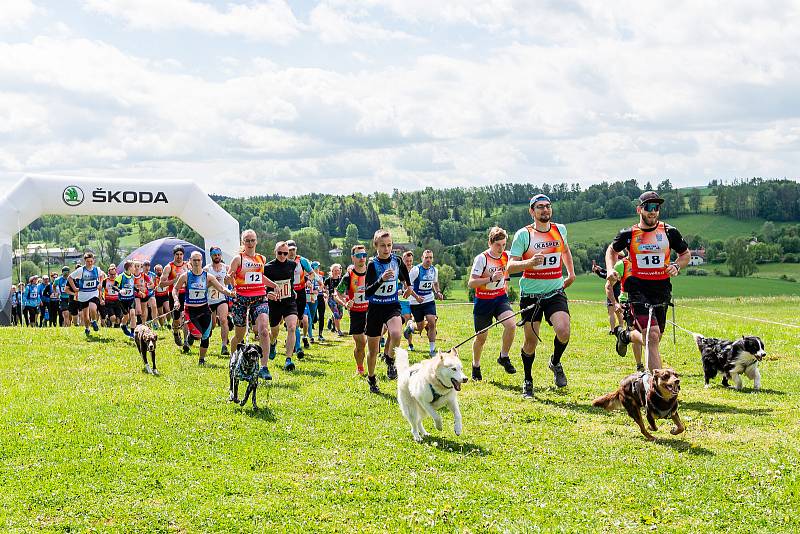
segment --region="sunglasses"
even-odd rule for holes
[[[552,209],[552,208],[551,204],[538,204],[532,207],[535,209],[542,210],[548,209]]]
[[[258,241],[254,238],[249,238],[251,239],[245,239],[244,242],[247,243],[255,242]]]
[[[658,203],[647,203],[643,205],[642,206],[643,210],[647,212],[656,212],[660,211],[660,204]]]
[[[353,254],[353,257],[361,259],[361,258],[365,258],[369,255],[365,252],[360,252]]]
[[[276,254],[279,256],[288,256],[289,252],[285,251],[278,251]]]

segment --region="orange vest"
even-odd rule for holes
[[[349,279],[350,283],[347,292],[348,299],[354,301],[349,311],[360,312],[366,312],[369,304],[365,296],[366,276],[366,272],[360,275],[355,272],[355,270],[351,270],[349,273]]]
[[[240,264],[235,274],[234,281],[237,295],[252,297],[262,296],[266,295],[264,268],[267,260],[261,254],[257,254],[253,257],[240,253]]]
[[[180,275],[187,270],[187,266],[186,261],[179,266],[175,265],[174,261],[170,261],[169,265],[170,267],[170,272],[168,276],[168,280],[172,282],[171,283],[168,288],[169,292],[171,293],[173,289],[175,281]],[[179,294],[182,294],[186,292],[186,288],[185,286],[179,290]]]
[[[490,276],[498,270],[503,272],[504,276],[500,281],[494,282],[490,282],[481,286],[476,287],[475,292],[475,297],[479,299],[491,299],[507,294],[506,286],[505,273],[507,266],[509,256],[507,251],[503,251],[500,258],[494,258],[486,250],[483,254],[486,261],[486,265],[484,272]]]
[[[625,283],[631,274],[632,272],[632,266],[631,261],[627,258],[623,258],[623,273],[620,279],[620,290],[625,293]]]
[[[631,243],[629,249],[629,256],[631,263],[631,276],[645,280],[664,280],[669,278],[666,268],[670,263],[671,250],[664,222],[659,222],[655,229],[648,231],[642,230],[637,224],[632,227]]]
[[[544,263],[536,267],[523,271],[523,278],[534,279],[556,279],[562,277],[562,254],[565,249],[565,243],[563,238],[555,223],[551,223],[550,228],[547,232],[537,232],[532,224],[527,226],[529,234],[529,244],[528,249],[522,254],[522,259],[529,259],[538,253],[544,254]]]

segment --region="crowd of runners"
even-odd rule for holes
[[[80,326],[88,337],[102,327],[119,328],[129,337],[137,323],[171,331],[175,344],[188,354],[194,341],[199,341],[199,364],[204,364],[213,330],[220,330],[222,356],[250,336],[256,338],[262,352],[260,378],[271,380],[270,363],[281,351],[284,371],[292,372],[310,344],[323,339],[325,327],[335,336],[353,336],[356,373],[366,376],[370,391],[379,393],[376,365],[381,357],[389,380],[397,378],[392,351],[405,340],[412,351],[414,335],[428,340],[426,353],[437,353],[437,300],[443,300],[432,250],[425,250],[417,264],[412,251],[396,254],[390,231],[377,230],[370,247],[359,244],[350,249],[350,265],[333,264],[323,273],[319,262],[301,256],[294,240],[275,242],[269,259],[260,252],[256,231],[246,229],[241,235],[241,250],[226,266],[220,248],[210,247],[210,262],[203,266],[203,254],[194,251],[187,260],[180,245],[173,249],[173,260],[164,266],[132,261],[99,269],[91,252],[84,255],[82,264],[12,287],[12,316],[15,324],[34,326]],[[523,371],[522,396],[533,396],[532,368],[540,342],[542,319],[553,328],[553,345],[547,362],[557,388],[568,385],[562,361],[570,340],[571,326],[567,288],[576,280],[566,225],[553,222],[553,207],[547,195],[536,194],[529,200],[532,223],[516,231],[508,248],[509,233],[497,226],[488,230],[488,248],[475,257],[467,284],[475,293],[473,304],[472,379],[482,380],[481,355],[494,323],[502,344],[496,362],[509,375],[518,372],[510,356],[517,329],[522,328],[524,338],[520,355]],[[671,281],[689,262],[688,246],[677,229],[658,220],[662,197],[651,191],[641,194],[637,211],[639,221],[616,235],[607,248],[604,267],[597,265],[592,270],[605,279],[610,332],[620,356],[632,345],[638,370],[662,368],[659,347],[671,298]],[[507,290],[511,274],[520,274],[519,312],[513,310]],[[345,313],[349,316],[349,334],[340,330]],[[278,341],[285,331],[285,341],[279,348]]]

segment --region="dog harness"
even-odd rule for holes
[[[433,398],[432,403],[437,401],[446,394],[440,394],[434,389],[433,385],[429,383],[428,385]],[[447,386],[442,383],[437,376],[437,381],[444,387],[451,390],[454,386]],[[416,373],[420,369],[409,370],[409,377]]]
[[[673,407],[671,406],[666,409],[662,409],[650,403],[649,399],[651,393],[663,399],[656,389],[652,387],[653,376],[646,372],[641,372],[639,378],[633,385],[634,392],[639,398],[640,402],[647,410],[652,411],[657,418],[665,419],[671,417],[677,409],[677,402]]]

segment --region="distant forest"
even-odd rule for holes
[[[703,188],[676,189],[669,180],[641,186],[634,180],[598,183],[584,189],[577,184],[536,185],[529,183],[509,183],[467,188],[425,189],[421,191],[339,195],[315,194],[292,197],[274,195],[245,198],[211,197],[238,220],[242,228],[254,228],[263,244],[290,237],[295,239],[305,254],[328,265],[331,261],[328,251],[338,244],[347,250],[354,242],[367,242],[382,223],[391,229],[401,229],[408,238],[410,247],[432,248],[439,262],[451,265],[457,276],[463,274],[473,257],[485,247],[485,233],[490,226],[499,225],[512,232],[530,222],[527,204],[532,192],[544,192],[554,201],[556,220],[565,223],[606,218],[632,218],[639,195],[645,190],[656,189],[665,199],[661,217],[669,218],[692,213],[713,213],[741,220],[760,219],[779,222],[800,221],[800,184],[790,180],[767,180],[755,178],[729,183],[713,181]],[[150,240],[170,235],[198,243],[203,240],[191,228],[175,218],[144,219],[132,217],[82,217],[44,216],[22,231],[22,243],[43,242],[53,246],[89,248],[101,256],[101,263],[116,261],[125,251]],[[793,229],[766,229],[773,247],[768,254],[778,262],[786,254],[800,254],[800,238]],[[571,243],[579,271],[588,269],[592,260],[601,258],[604,243]],[[724,253],[723,243],[708,243],[694,235],[694,245],[708,247],[711,253]]]

